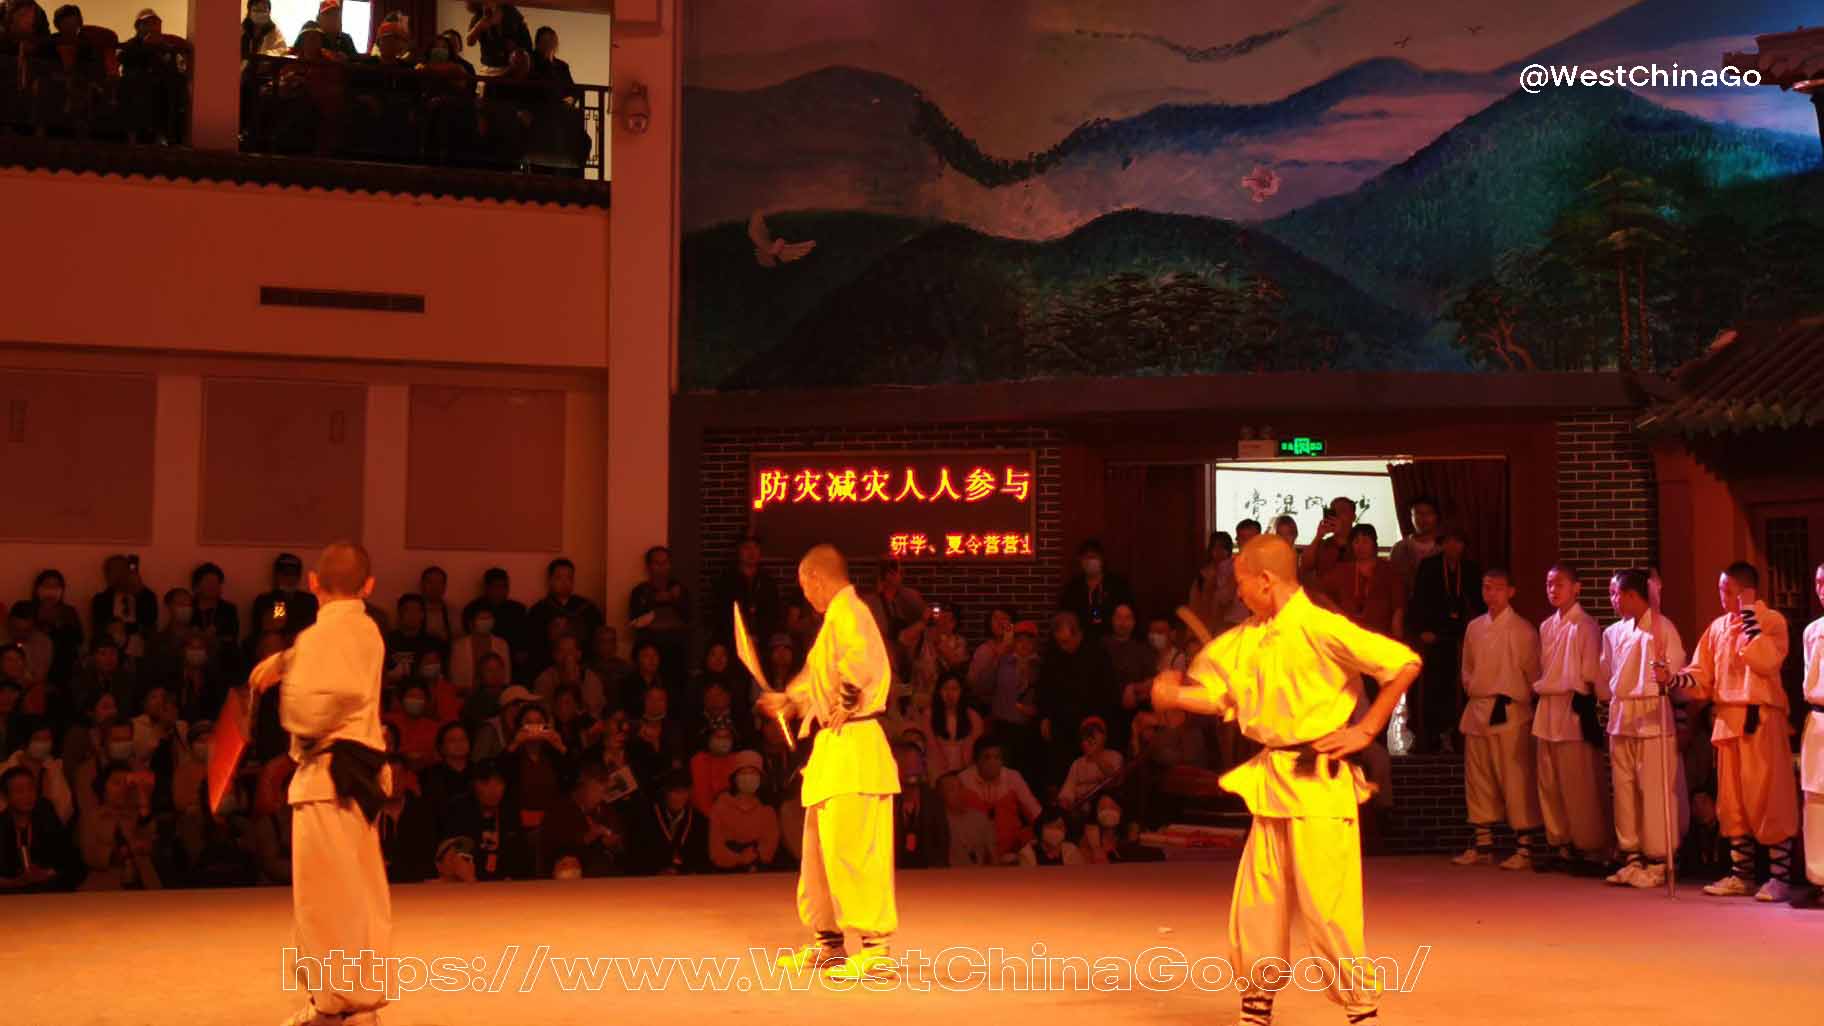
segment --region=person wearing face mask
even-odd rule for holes
[[[447,660],[443,652],[432,651],[421,654],[412,667],[411,674],[412,679],[424,685],[429,694],[431,715],[441,723],[447,723],[460,717],[468,695],[447,678],[445,671]]]
[[[1050,809],[1040,815],[1034,839],[1020,850],[1018,861],[1021,866],[1029,867],[1082,864],[1084,860],[1078,847],[1067,840],[1067,825],[1063,811]]]
[[[708,812],[708,854],[713,865],[721,871],[753,871],[772,865],[780,843],[780,831],[777,811],[763,802],[758,794],[761,785],[763,760],[759,752],[745,750],[732,754],[729,762],[731,769],[725,780],[725,785],[715,797]]]
[[[54,753],[54,733],[51,724],[41,720],[26,719],[20,725],[25,744],[0,763],[0,775],[15,768],[23,768],[33,775],[36,795],[53,810],[61,823],[68,824],[76,810],[64,764]]]
[[[37,574],[33,588],[35,630],[48,638],[52,645],[52,660],[49,669],[41,678],[44,683],[55,689],[68,688],[77,670],[84,637],[81,621],[75,609],[65,601],[66,589],[65,579],[59,570],[47,569]]]
[[[86,814],[91,806],[100,800],[100,792],[96,790],[96,782],[109,768],[119,768],[143,775],[147,795],[151,795],[151,772],[144,759],[135,754],[135,723],[130,720],[115,719],[108,722],[100,744],[87,761],[76,768],[72,788],[79,811]]]
[[[1115,608],[1123,604],[1133,606],[1133,593],[1125,579],[1106,570],[1104,549],[1098,540],[1090,539],[1078,548],[1078,571],[1066,584],[1060,595],[1057,609],[1075,614],[1085,637],[1099,641],[1110,629]]]
[[[465,623],[473,624],[475,618],[484,611],[493,615],[492,636],[503,640],[510,648],[509,662],[510,676],[524,673],[531,653],[526,606],[510,597],[510,576],[503,567],[491,567],[483,575],[482,594],[464,607],[463,616]],[[522,675],[519,679],[531,679]]]
[[[460,690],[467,692],[475,685],[479,664],[491,654],[510,663],[511,651],[507,640],[498,633],[496,615],[491,608],[472,606],[464,612],[463,619],[465,634],[451,643],[448,671],[449,680]]]
[[[414,769],[432,764],[437,758],[436,742],[439,731],[448,721],[437,717],[429,686],[421,679],[408,681],[401,690],[398,707],[384,718],[384,722],[395,727],[399,733],[398,751],[408,760]]]
[[[193,594],[186,588],[172,588],[166,592],[163,601],[163,621],[156,629],[149,632],[146,639],[144,656],[140,663],[141,669],[148,679],[167,680],[180,672],[183,659],[183,645],[195,622],[195,609]]]
[[[208,638],[200,632],[193,632],[183,639],[180,666],[172,678],[172,697],[182,717],[188,719],[211,718],[218,712],[230,686],[219,660],[212,657]],[[282,637],[264,638],[256,649],[272,650],[282,646]]]
[[[692,755],[688,766],[692,783],[692,804],[700,812],[707,815],[714,803],[715,797],[725,790],[734,767],[735,733],[730,726],[710,729],[704,736],[704,749]]]

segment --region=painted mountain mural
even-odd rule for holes
[[[1523,14],[1488,0],[1311,3],[1266,11],[1235,3],[1047,1],[996,6],[933,0],[923,21],[884,1],[704,3],[688,30],[684,128],[681,372],[687,389],[752,389],[1314,369],[1487,370],[1666,368],[1691,357],[1728,323],[1824,309],[1824,153],[1811,104],[1775,88],[1516,88],[1527,64],[1718,68],[1726,51],[1753,51],[1757,34],[1792,30],[1804,5],[1775,0],[1726,7],[1693,0],[1594,3],[1545,0]]]

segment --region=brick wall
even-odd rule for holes
[[[958,611],[966,634],[972,637],[980,634],[980,620],[993,604],[1011,605],[1021,616],[1044,616],[1053,609],[1060,584],[1062,471],[1058,432],[1046,427],[959,424],[860,430],[820,429],[713,431],[703,437],[701,473],[701,541],[699,594],[708,595],[711,582],[732,557],[735,545],[748,526],[749,458],[753,453],[832,450],[1032,449],[1036,455],[1036,516],[1035,557],[1030,563],[962,564],[907,563],[906,583],[926,596],[952,604]],[[795,592],[795,553],[767,553],[767,566],[785,592]],[[864,584],[873,582],[871,554],[847,553],[861,569],[856,578]]]
[[[1561,417],[1557,422],[1558,471],[1558,517],[1560,557],[1575,564],[1586,578],[1581,603],[1597,620],[1606,623],[1613,619],[1607,592],[1607,577],[1618,569],[1649,564],[1657,559],[1657,524],[1653,463],[1645,445],[1631,428],[1631,411],[1593,410]]]
[[[1380,838],[1382,850],[1390,854],[1460,851],[1469,844],[1473,834],[1467,822],[1463,765],[1460,755],[1410,755],[1392,759],[1393,807],[1380,816]]]

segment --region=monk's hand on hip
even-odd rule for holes
[[[1341,728],[1312,743],[1312,747],[1320,753],[1338,758],[1344,758],[1363,750],[1371,744],[1374,736],[1360,725]]]

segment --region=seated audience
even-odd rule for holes
[[[4,796],[5,808],[0,813],[0,892],[27,893],[70,889],[78,883],[79,867],[65,821],[45,802],[40,799],[35,774],[28,768],[16,766],[0,771],[0,796]]]
[[[708,855],[714,866],[723,871],[754,871],[771,865],[780,845],[778,812],[760,798],[763,759],[758,752],[742,751],[734,754],[730,763],[732,769],[708,810]]]
[[[1004,766],[1004,749],[999,739],[991,736],[977,743],[974,765],[960,773],[959,779],[965,803],[986,815],[993,824],[995,835],[995,857],[1000,862],[1011,862],[1030,835],[1029,824],[1037,818],[1041,807],[1019,771]]]
[[[634,832],[633,864],[639,872],[650,874],[704,873],[708,867],[708,827],[704,817],[692,806],[690,778],[680,772],[663,777],[655,798],[649,803]]]
[[[1046,810],[1038,819],[1036,837],[1020,849],[1018,857],[1019,864],[1026,867],[1081,864],[1084,860],[1078,848],[1066,840],[1067,832],[1066,820],[1062,811],[1055,809]]]

